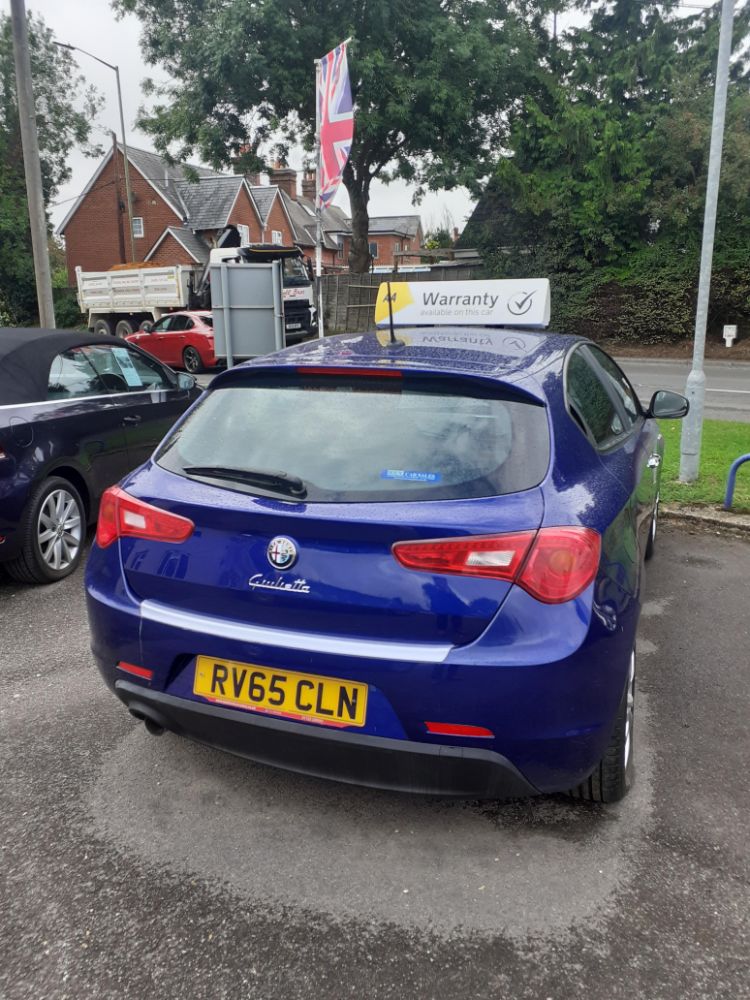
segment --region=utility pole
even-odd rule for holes
[[[10,0],[17,89],[17,97],[27,194],[40,324],[43,328],[52,329],[56,327],[52,291],[48,241],[48,232],[42,182],[28,40],[27,20],[24,0]]]
[[[728,74],[732,44],[734,0],[723,0],[715,85],[714,103],[706,193],[698,296],[695,327],[693,365],[687,380],[686,395],[690,402],[690,410],[683,423],[682,431],[679,480],[683,482],[693,482],[698,478],[699,470],[705,396],[705,381],[704,360],[713,253],[722,153],[728,84]]]

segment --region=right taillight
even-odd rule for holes
[[[116,486],[107,489],[101,497],[96,536],[97,544],[103,549],[122,537],[132,537],[173,543],[185,541],[194,531],[194,523],[186,518],[161,509],[132,496]]]
[[[516,583],[543,603],[561,603],[577,597],[595,578],[599,563],[601,542],[600,535],[592,529],[572,526],[543,528],[539,530],[486,536],[478,536],[395,543],[392,550],[394,556],[405,568],[427,572],[499,579]]]
[[[561,603],[577,597],[595,578],[600,560],[601,540],[599,533],[592,529],[580,527],[552,527],[540,529],[519,577],[516,582],[543,603]]]

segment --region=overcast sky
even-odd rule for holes
[[[140,56],[139,23],[133,15],[117,21],[107,0],[26,0],[28,9],[42,15],[59,40],[79,46],[120,67],[124,110],[128,143],[147,149],[154,149],[148,137],[134,130],[133,126],[141,100],[141,82],[147,76],[166,80],[163,71],[144,65]],[[370,215],[382,215],[420,213],[425,230],[439,224],[446,210],[461,229],[473,209],[473,201],[464,189],[427,195],[419,207],[415,208],[412,203],[413,190],[402,181],[387,185],[375,181],[371,188]],[[84,55],[76,54],[82,73],[105,96],[106,104],[95,127],[95,138],[106,146],[110,141],[110,130],[120,132],[115,76],[112,71]],[[61,222],[93,173],[96,163],[77,152],[71,153],[72,180],[61,189],[51,210],[52,221],[56,225]],[[342,185],[335,201],[348,212],[348,198]],[[580,18],[580,14],[573,18],[565,14],[558,19],[559,31]],[[292,166],[301,167],[301,154],[292,158]],[[9,12],[9,0],[0,0],[0,7]],[[697,0],[701,7],[708,4],[709,0]]]
[[[58,40],[79,46],[120,67],[124,112],[128,142],[134,146],[153,150],[149,137],[134,130],[133,126],[141,100],[141,82],[147,76],[165,80],[164,72],[145,65],[140,56],[139,22],[133,15],[117,21],[107,0],[26,0],[27,9],[43,16]],[[376,181],[371,190],[370,215],[381,215],[419,213],[426,228],[439,223],[446,208],[460,229],[471,212],[474,203],[465,190],[429,194],[416,209],[412,204],[413,190],[401,181],[386,186]],[[85,55],[75,54],[83,74],[105,97],[106,103],[95,129],[95,139],[106,146],[111,142],[109,133],[113,128],[120,136],[115,77],[113,72]],[[71,155],[72,180],[60,190],[51,209],[52,222],[56,225],[60,223],[94,171],[97,163],[74,151]],[[336,200],[348,213],[348,198],[342,185]],[[9,13],[9,0],[0,0],[0,6]],[[301,156],[292,160],[292,166],[301,167]]]

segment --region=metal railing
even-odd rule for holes
[[[734,491],[736,483],[736,477],[739,467],[746,462],[750,462],[750,454],[746,454],[737,458],[732,464],[729,471],[724,502],[724,508],[728,510],[732,505]]]

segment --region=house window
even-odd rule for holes
[[[400,251],[400,243],[398,242],[394,242],[393,249],[393,253],[397,255]]]
[[[403,250],[404,252],[408,252],[410,248],[410,246],[408,242],[404,242],[403,246]]]
[[[133,217],[132,222],[132,229],[134,238],[144,238],[144,222],[142,217]]]
[[[237,228],[241,242],[240,245],[244,247],[250,245],[250,230],[248,226],[239,224],[238,223]]]
[[[276,230],[272,230],[272,243],[276,245],[281,245],[283,242],[283,236],[281,231]]]
[[[378,246],[377,242],[371,242],[368,244],[369,250],[369,254],[373,260],[378,260]]]
[[[341,236],[337,236],[337,256],[340,260],[344,258],[344,238]]]

